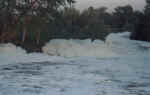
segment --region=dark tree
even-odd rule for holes
[[[133,25],[134,15],[134,11],[131,5],[128,5],[124,6],[120,6],[114,9],[116,10],[113,12],[113,22],[112,26],[113,24],[113,29],[116,29],[113,31],[120,31],[118,32],[125,31],[132,31]]]
[[[1,33],[5,33],[8,28],[9,24],[10,24],[16,21],[13,20],[15,20],[18,22],[16,23],[22,24],[22,42],[26,41],[25,40],[28,29],[28,26],[34,18],[39,18],[37,19],[41,22],[39,23],[40,25],[42,21],[42,24],[46,23],[50,21],[53,21],[61,8],[67,6],[67,5],[76,2],[73,0],[0,0],[0,21],[1,19],[3,29],[1,29]],[[37,36],[37,40],[38,40],[39,40],[40,34],[38,31]],[[8,27],[5,29],[6,25]],[[38,43],[40,41],[38,41],[36,42]],[[2,36],[1,38],[3,39]],[[37,24],[36,22],[35,24]]]
[[[136,27],[135,31],[131,34],[131,39],[138,40],[146,41],[150,41],[150,21],[149,23],[150,19],[150,0],[146,0],[147,5],[145,7],[144,14],[143,15],[139,15],[139,19],[137,24]]]

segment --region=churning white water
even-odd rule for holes
[[[71,40],[57,39],[52,40],[43,47],[43,52],[49,55],[61,56],[68,57],[86,56],[106,57],[113,57],[125,55],[139,55],[138,53],[142,54],[142,55],[146,52],[144,52],[145,50],[148,54],[150,53],[149,49],[150,47],[150,43],[146,42],[131,40],[129,38],[130,34],[129,32],[126,32],[122,33],[113,33],[107,36],[105,42],[101,40],[96,40],[92,42],[90,39],[83,40],[69,39]]]
[[[149,71],[150,63],[149,65],[150,59],[150,53],[149,46],[150,48],[150,43],[146,42],[130,40],[129,38],[130,32],[126,32],[124,33],[116,33],[118,34],[113,33],[108,36],[105,41],[97,40],[93,42],[89,39],[85,40],[68,40],[58,39],[52,40],[43,47],[43,53],[33,53],[27,54],[25,50],[10,43],[6,44],[0,44],[0,95],[150,95],[150,69]]]
[[[101,40],[94,40],[93,43],[90,39],[82,40],[72,39],[68,40],[62,39],[56,39],[52,40],[49,42],[42,48],[43,54],[41,52],[41,55],[46,56],[51,55],[49,56],[53,56],[72,57],[82,57],[80,56],[97,57],[101,58],[110,57],[116,57],[133,55],[133,56],[137,55],[144,56],[149,56],[150,54],[150,43],[148,42],[139,41],[131,40],[129,38],[130,33],[129,32],[126,32],[122,33],[112,33],[106,37],[106,38],[105,42]],[[0,54],[1,58],[4,56],[10,56],[18,58],[22,56],[28,56],[35,55],[38,53],[33,53],[27,54],[25,50],[10,43],[6,43],[8,44],[0,44]]]

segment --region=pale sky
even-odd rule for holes
[[[82,10],[89,7],[90,6],[92,6],[96,8],[98,7],[105,6],[109,8],[109,11],[113,11],[113,7],[114,8],[117,6],[121,6],[129,4],[133,6],[134,9],[142,11],[144,8],[145,4],[145,0],[75,0],[77,1],[75,5],[76,8]]]

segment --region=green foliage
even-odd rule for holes
[[[136,18],[134,14],[134,12],[132,6],[128,5],[124,6],[120,6],[116,8],[115,7],[115,12],[113,12],[113,23],[114,21],[113,27],[115,30],[116,31],[133,31],[134,26],[134,22]],[[119,30],[116,30],[117,29]]]
[[[13,33],[10,31],[8,31],[8,28],[11,26],[15,26],[11,23],[17,22],[16,26],[15,24],[16,31],[19,30],[20,30],[24,42],[25,38],[29,38],[31,39],[36,38],[37,34],[42,31],[43,27],[44,26],[50,22],[54,22],[58,17],[58,16],[60,13],[60,9],[67,6],[69,4],[71,4],[75,2],[74,0],[1,0],[0,3],[0,28],[1,35],[0,33],[0,38],[5,39],[1,37],[4,33],[8,32]],[[32,32],[34,31],[38,31],[38,33]],[[22,33],[25,32],[25,34]],[[20,28],[22,29],[17,29]],[[20,33],[19,34],[20,36]]]

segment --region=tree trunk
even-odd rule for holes
[[[38,45],[40,41],[40,31],[38,31],[36,41],[37,46]]]
[[[23,28],[22,39],[22,43],[24,43],[26,36],[26,26],[25,24]]]
[[[4,43],[5,40],[4,35],[5,37],[5,33],[7,30],[7,24],[4,24],[3,28],[2,29],[0,39],[1,41],[0,42],[3,43]]]

